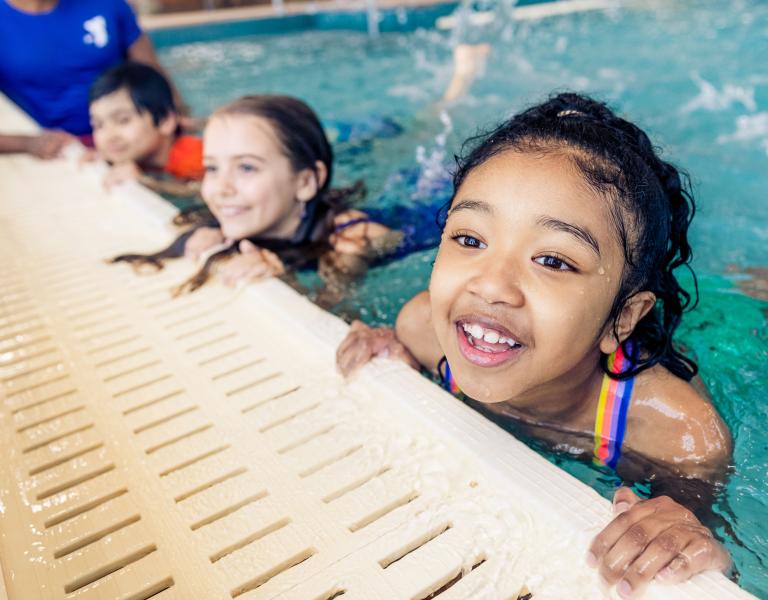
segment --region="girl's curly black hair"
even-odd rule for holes
[[[688,382],[699,370],[695,362],[680,352],[673,343],[673,335],[685,310],[693,308],[698,301],[698,288],[695,275],[690,266],[692,251],[687,238],[688,229],[695,212],[689,177],[670,164],[660,159],[648,136],[635,125],[619,117],[603,103],[576,93],[561,93],[514,116],[489,133],[472,138],[464,144],[468,151],[461,157],[456,156],[457,170],[454,176],[454,195],[470,172],[493,156],[508,150],[541,154],[564,152],[572,159],[589,185],[599,193],[611,199],[610,213],[626,259],[621,285],[608,318],[616,329],[617,319],[626,301],[637,292],[646,290],[655,294],[657,301],[653,308],[637,325],[630,338],[640,344],[641,352],[629,370],[614,376],[608,368],[606,354],[601,357],[602,371],[615,378],[624,380],[659,363]],[[673,273],[679,267],[686,267],[693,275],[694,289],[693,296],[680,285]],[[442,210],[438,219],[443,227],[453,198]]]
[[[333,171],[333,152],[317,114],[305,103],[295,97],[265,94],[244,96],[216,110],[210,118],[237,115],[261,117],[269,122],[294,170],[312,169],[317,175],[316,162],[322,162],[326,169],[327,174],[315,197],[307,203],[307,216],[318,228],[310,227],[301,240],[285,240],[254,236],[249,239],[258,246],[276,252],[288,268],[298,268],[315,260],[330,248],[327,238],[333,226],[332,217],[365,196],[365,187],[360,180],[345,188],[330,188]],[[164,249],[152,254],[125,254],[114,257],[110,262],[127,262],[136,267],[148,266],[160,270],[166,260],[183,256],[186,242],[198,227],[218,227],[218,223],[207,207],[201,205],[174,218],[175,225],[192,227]],[[174,295],[191,292],[205,284],[215,264],[240,251],[239,244],[235,243],[209,257],[198,272],[173,290]]]

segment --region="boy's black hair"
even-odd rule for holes
[[[602,356],[601,364],[604,372],[617,379],[626,379],[659,363],[687,382],[698,372],[697,364],[674,347],[672,338],[684,311],[695,306],[698,300],[698,287],[690,263],[693,254],[686,235],[695,210],[688,176],[660,158],[646,134],[636,126],[613,113],[605,104],[588,97],[572,93],[561,93],[514,116],[491,132],[468,140],[469,151],[462,157],[456,157],[458,167],[454,177],[454,195],[470,172],[492,157],[508,150],[541,154],[567,152],[589,185],[598,192],[609,197],[612,220],[623,249],[625,260],[621,285],[608,319],[616,330],[617,319],[626,301],[637,292],[646,290],[655,294],[657,303],[639,322],[630,337],[640,345],[641,352],[632,368],[615,376],[608,368],[606,355]],[[693,296],[680,285],[672,271],[683,265],[693,274],[694,290]],[[439,222],[443,225],[453,197],[440,213]]]
[[[156,69],[146,64],[131,61],[127,61],[105,71],[92,85],[89,92],[89,100],[90,104],[103,97],[123,89],[128,92],[138,112],[149,112],[156,127],[169,115],[177,112],[171,87],[166,78]]]

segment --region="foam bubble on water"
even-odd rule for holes
[[[723,86],[722,90],[718,90],[715,85],[696,74],[692,74],[692,78],[699,87],[699,94],[683,106],[679,111],[685,114],[700,110],[713,111],[721,111],[729,108],[734,104],[740,104],[750,111],[755,111],[757,107],[754,86],[743,86],[727,83]]]
[[[733,141],[745,141],[762,138],[767,138],[763,143],[768,142],[768,112],[763,112],[750,115],[745,115],[739,116],[736,120],[736,130],[733,134],[727,135],[722,135],[717,138],[718,143],[723,143]]]

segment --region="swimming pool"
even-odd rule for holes
[[[161,48],[161,56],[197,113],[203,114],[227,100],[252,91],[290,93],[307,100],[325,119],[357,124],[391,118],[403,128],[401,135],[337,144],[337,185],[363,177],[368,184],[370,205],[437,204],[449,193],[444,172],[465,136],[558,89],[573,89],[601,96],[645,128],[673,160],[691,172],[700,209],[691,232],[702,298],[699,307],[684,320],[679,339],[694,353],[717,406],[735,435],[735,468],[717,509],[733,527],[734,537],[722,533],[742,574],[740,584],[760,597],[768,596],[768,512],[768,446],[762,431],[768,415],[768,394],[763,387],[768,349],[765,302],[745,296],[738,287],[750,278],[745,269],[768,266],[768,204],[763,199],[768,186],[768,66],[764,59],[765,37],[768,32],[768,5],[755,1],[733,2],[726,12],[722,3],[683,1],[575,14],[543,20],[513,22],[499,18],[490,26],[445,32],[432,29],[387,33],[372,41],[363,33],[316,30],[170,45]],[[368,322],[391,323],[401,303],[426,284],[434,253],[426,251],[375,269],[350,294],[338,311],[357,312]],[[434,106],[450,76],[450,50],[455,41],[490,41],[494,50],[486,72],[466,99],[443,114]],[[547,457],[608,496],[614,483],[587,466],[559,455]]]

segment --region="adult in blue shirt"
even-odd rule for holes
[[[0,0],[0,90],[38,122],[44,130],[37,136],[0,135],[0,153],[26,152],[42,158],[52,158],[76,136],[88,136],[91,130],[88,113],[88,90],[95,79],[110,67],[127,59],[146,63],[161,69],[151,42],[138,25],[135,14],[125,0]]]

